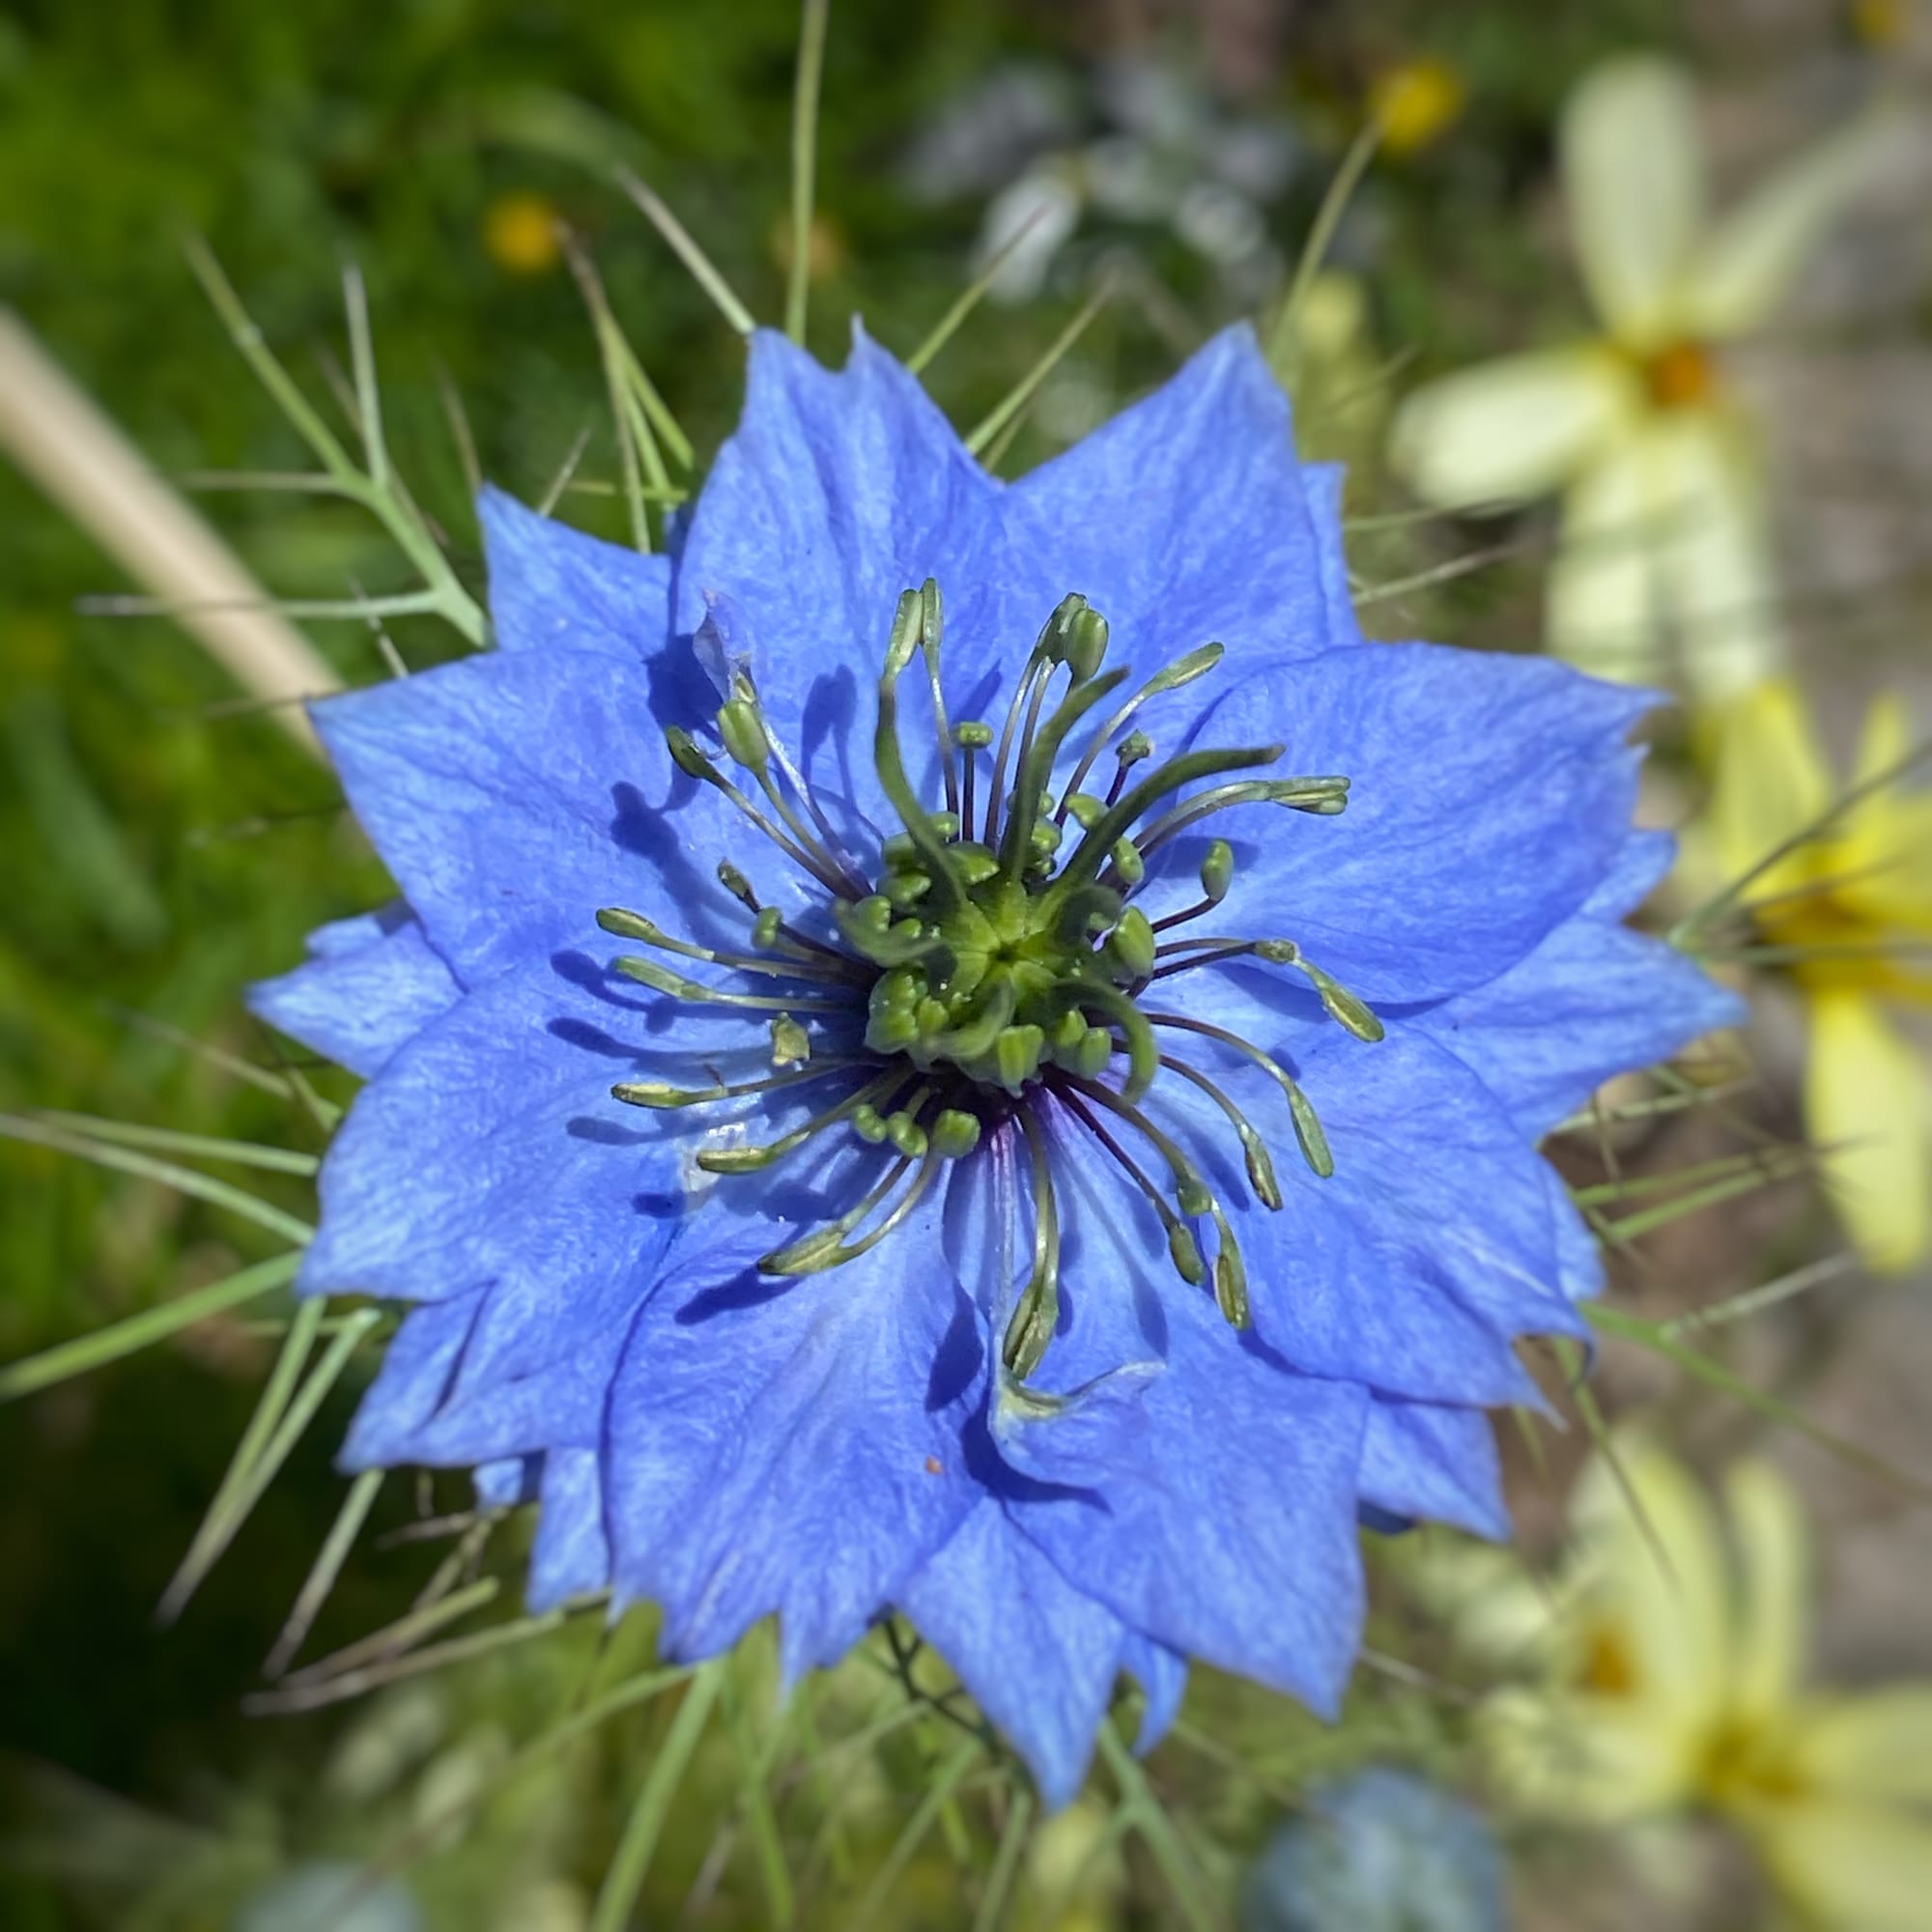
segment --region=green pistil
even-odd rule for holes
[[[720,948],[668,933],[641,915],[611,907],[598,916],[605,930],[668,955],[793,984],[761,996],[696,980],[652,958],[618,958],[616,970],[668,997],[765,1017],[774,1072],[766,1078],[678,1087],[655,1080],[621,1083],[612,1093],[629,1104],[673,1110],[762,1095],[843,1072],[850,1090],[802,1125],[764,1146],[702,1148],[697,1166],[719,1176],[760,1172],[834,1129],[889,1156],[852,1208],[763,1257],[764,1271],[789,1276],[832,1269],[869,1252],[912,1217],[941,1169],[1010,1121],[1027,1145],[1033,1195],[1033,1267],[1001,1342],[1006,1368],[1023,1378],[1038,1367],[1058,1323],[1061,1224],[1040,1094],[1048,1094],[1096,1141],[1156,1211],[1176,1272],[1194,1289],[1211,1281],[1218,1307],[1236,1326],[1248,1321],[1247,1277],[1234,1228],[1195,1159],[1139,1105],[1161,1072],[1189,1083],[1214,1103],[1239,1141],[1254,1198],[1274,1209],[1283,1198],[1267,1143],[1230,1092],[1183,1058],[1161,1052],[1155,1026],[1186,1029],[1235,1048],[1283,1088],[1303,1159],[1320,1176],[1334,1169],[1322,1127],[1295,1081],[1269,1056],[1222,1028],[1143,1009],[1148,984],[1195,967],[1246,957],[1304,974],[1328,1014],[1363,1040],[1381,1037],[1372,1009],[1285,939],[1163,937],[1227,902],[1236,881],[1234,848],[1223,838],[1207,845],[1199,902],[1152,922],[1134,900],[1159,850],[1218,810],[1262,802],[1321,816],[1347,808],[1346,778],[1232,777],[1276,761],[1281,746],[1205,748],[1157,761],[1150,737],[1128,724],[1149,700],[1191,683],[1220,663],[1222,646],[1206,644],[1149,677],[1094,729],[1064,782],[1055,774],[1072,740],[1127,681],[1124,669],[1105,670],[1107,622],[1075,593],[1056,606],[1015,680],[999,738],[982,720],[950,721],[943,693],[943,601],[931,579],[899,598],[878,678],[873,752],[879,787],[897,820],[869,877],[861,873],[762,711],[751,677],[737,673],[714,722],[724,757],[757,781],[758,804],[685,731],[667,734],[679,768],[728,797],[746,821],[826,891],[838,944],[794,930],[728,859],[717,876],[750,918],[750,948]],[[907,773],[899,730],[903,677],[921,655],[944,802],[927,809]],[[818,1014],[864,1024],[863,1045],[824,1054],[804,1022]],[[1171,1201],[1108,1123],[1130,1125],[1167,1168]],[[1082,788],[1109,748],[1116,762],[1103,798]],[[1192,1223],[1214,1222],[1211,1261]]]

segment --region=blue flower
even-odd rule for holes
[[[1140,1682],[1157,1736],[1197,1657],[1334,1711],[1363,1614],[1356,1522],[1425,1518],[1505,1531],[1486,1406],[1534,1398],[1514,1343],[1581,1330],[1574,1301],[1598,1287],[1595,1249],[1534,1142],[1610,1073],[1648,1063],[1729,1015],[1728,1002],[1675,953],[1620,924],[1669,858],[1667,841],[1633,831],[1633,723],[1652,700],[1542,662],[1362,642],[1350,611],[1334,472],[1297,466],[1286,403],[1245,331],[1233,331],[1102,432],[1011,487],[981,469],[908,373],[861,335],[838,375],[771,335],[753,342],[748,404],[670,558],[618,551],[485,496],[495,652],[316,707],[351,804],[402,889],[398,906],[318,933],[309,964],[256,990],[255,1010],[368,1079],[324,1164],[322,1224],[300,1285],[411,1305],[346,1445],[346,1465],[472,1465],[493,1499],[539,1499],[532,1604],[596,1591],[661,1604],[669,1655],[711,1656],[776,1612],[787,1675],[837,1661],[889,1608],[906,1611],[1062,1802],[1075,1790],[1121,1671]]]
[[[1242,1932],[1329,1932],[1346,1925],[1352,1932],[1505,1932],[1505,1865],[1500,1849],[1484,1819],[1458,1798],[1409,1774],[1374,1766],[1310,1796],[1308,1812],[1284,1824],[1251,1871],[1242,1896]]]

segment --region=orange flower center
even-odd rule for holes
[[[1640,360],[1641,371],[1650,401],[1662,411],[1694,408],[1710,400],[1719,381],[1714,359],[1702,345],[1690,339],[1673,343]]]

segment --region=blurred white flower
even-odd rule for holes
[[[1685,680],[1700,697],[1723,699],[1783,665],[1785,652],[1759,464],[1749,426],[1723,382],[1713,350],[1760,327],[1784,298],[1815,242],[1873,171],[1893,130],[1889,117],[1873,113],[1787,165],[1721,220],[1709,217],[1692,84],[1682,69],[1656,57],[1626,57],[1596,70],[1570,98],[1560,133],[1574,252],[1604,334],[1597,340],[1502,358],[1422,387],[1406,402],[1393,430],[1392,461],[1421,497],[1450,507],[1565,493],[1562,537],[1548,590],[1548,648],[1598,673],[1642,680],[1658,676],[1665,639],[1676,644]]]

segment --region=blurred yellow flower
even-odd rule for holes
[[[1627,1497],[1603,1464],[1585,1473],[1576,1500],[1577,1564],[1558,1584],[1555,1615],[1544,1614],[1543,1683],[1499,1693],[1485,1710],[1483,1734],[1501,1778],[1525,1805],[1550,1815],[1605,1826],[1697,1809],[1716,1813],[1744,1834],[1784,1898],[1808,1925],[1850,1932],[1912,1932],[1932,1918],[1932,1682],[1842,1696],[1804,1687],[1800,1679],[1808,1634],[1809,1558],[1805,1526],[1795,1492],[1768,1464],[1748,1461],[1730,1469],[1724,1483],[1730,1548],[1710,1498],[1687,1469],[1660,1448],[1627,1442],[1618,1461],[1632,1492]]]
[[[1459,72],[1440,58],[1425,57],[1399,65],[1378,78],[1371,92],[1370,110],[1380,122],[1382,149],[1398,156],[1412,154],[1430,145],[1460,117],[1466,100],[1466,90]]]
[[[1882,50],[1900,45],[1908,36],[1911,25],[1912,0],[1851,0],[1849,15],[1854,34],[1867,45]]]
[[[497,266],[513,274],[532,276],[551,270],[562,257],[557,210],[546,197],[532,191],[517,190],[496,196],[485,209],[483,229],[486,250]]]
[[[1709,220],[1693,88],[1684,71],[1657,57],[1625,57],[1596,70],[1569,99],[1559,133],[1574,248],[1604,335],[1596,340],[1509,357],[1427,384],[1408,398],[1393,428],[1392,461],[1421,497],[1447,506],[1527,498],[1556,488],[1565,492],[1561,548],[1550,577],[1547,624],[1550,649],[1603,674],[1647,679],[1658,675],[1663,638],[1674,639],[1688,683],[1702,697],[1726,697],[1783,664],[1784,650],[1756,452],[1746,421],[1722,382],[1712,347],[1753,330],[1775,311],[1813,244],[1870,173],[1892,124],[1872,115],[1786,166],[1719,223]]]
[[[1742,898],[1768,960],[1788,972],[1805,1001],[1809,1033],[1804,1098],[1809,1136],[1828,1154],[1827,1178],[1848,1229],[1870,1266],[1907,1269],[1932,1250],[1932,1067],[1893,1024],[1897,1009],[1932,1010],[1932,796],[1875,781],[1905,765],[1915,746],[1910,720],[1896,696],[1881,697],[1870,709],[1851,781],[1854,802],[1833,814],[1840,791],[1824,758],[1803,696],[1790,681],[1777,678],[1725,706],[1709,721],[1715,766],[1706,863],[1720,878],[1737,879],[1762,864]]]

